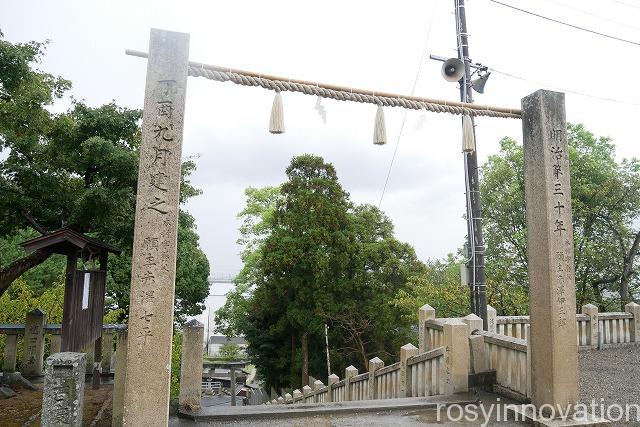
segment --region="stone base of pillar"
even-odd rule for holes
[[[574,416],[553,418],[554,419],[540,417],[532,405],[512,405],[508,407],[507,412],[510,420],[523,421],[531,425],[538,427],[593,426],[611,426],[611,422],[607,420],[588,413],[578,413]]]

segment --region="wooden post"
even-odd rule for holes
[[[231,406],[236,406],[236,378],[235,367],[231,366],[230,371],[230,382],[231,402]]]
[[[124,426],[164,426],[168,425],[171,357],[176,261],[177,228],[181,171],[182,140],[188,66],[189,34],[151,29],[140,150],[131,280],[127,366],[124,408]]]

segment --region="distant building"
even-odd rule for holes
[[[209,337],[207,352],[208,355],[213,356],[218,356],[221,346],[228,343],[234,343],[238,345],[241,350],[245,351],[247,344],[244,337],[239,337],[227,338],[226,336],[218,335],[213,335]]]

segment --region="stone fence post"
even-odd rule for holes
[[[462,319],[462,321],[468,325],[468,331],[469,335],[471,335],[473,331],[478,330],[482,331],[483,329],[483,319],[478,316],[474,314],[469,314]]]
[[[112,363],[111,365],[113,350],[113,333],[109,332],[103,333],[102,340],[103,346],[101,368],[102,366],[102,372],[110,373],[112,368]]]
[[[203,365],[203,352],[202,345],[204,341],[204,325],[195,319],[193,319],[187,323],[183,329],[183,335],[181,365],[180,376],[180,384],[179,403],[180,407],[192,410],[199,409],[201,404],[202,377]],[[234,400],[235,396],[230,396]]]
[[[61,350],[61,335],[59,334],[53,334],[51,335],[50,336],[50,352],[48,353],[52,354],[59,353]]]
[[[338,382],[339,381],[339,377],[335,374],[331,374],[328,378],[328,390],[326,402],[331,402],[335,401],[332,388],[334,384]]]
[[[11,334],[6,336],[4,353],[3,366],[3,373],[7,374],[15,372],[16,366],[17,352],[18,334]]]
[[[625,305],[625,311],[632,314],[634,318],[630,322],[630,333],[631,341],[635,343],[640,343],[640,305],[634,302],[632,302]]]
[[[27,314],[25,323],[24,346],[24,350],[22,371],[22,375],[27,376],[38,376],[42,375],[44,351],[44,330],[46,314],[38,308]]]
[[[302,392],[298,389],[297,389],[293,391],[292,400],[293,398],[293,403],[295,403],[300,400],[302,400]]]
[[[399,384],[399,397],[410,397],[412,388],[410,372],[408,368],[407,361],[409,358],[414,356],[419,353],[419,349],[414,346],[415,345],[408,343],[410,344],[406,344],[400,348],[400,361]]]
[[[443,378],[443,394],[447,395],[457,393],[468,391],[469,352],[468,333],[468,326],[464,322],[457,320],[451,320],[443,325],[443,342],[445,350],[442,378]]]
[[[82,423],[85,376],[85,355],[81,353],[64,352],[54,354],[47,358],[46,365],[41,421],[42,427],[52,427],[65,426],[80,427]]]
[[[582,313],[588,316],[589,320],[587,324],[587,330],[588,344],[591,348],[596,349],[599,343],[599,316],[598,307],[592,304],[587,304],[582,306]]]
[[[304,385],[302,391],[303,398],[302,401],[303,403],[307,403],[307,400],[312,393],[312,388],[308,385]]]
[[[424,304],[418,311],[418,316],[419,322],[418,326],[419,340],[419,346],[418,346],[420,353],[426,352],[429,348],[430,350],[429,339],[425,325],[426,320],[432,320],[436,318],[435,311],[429,304]]]
[[[526,367],[527,378],[526,379],[526,396],[530,398],[532,394],[532,349],[531,340],[530,338],[526,340],[527,344]],[[530,331],[531,325],[526,325],[526,336],[531,338]]]
[[[368,391],[368,400],[373,400],[378,399],[377,392],[376,382],[375,377],[375,372],[383,367],[384,367],[384,362],[377,357],[375,357],[369,361],[369,368]]]
[[[124,405],[124,396],[126,376],[127,348],[128,330],[118,331],[117,340],[117,344],[115,358],[115,366],[112,405],[112,427],[122,427],[123,423]]]
[[[323,389],[324,385],[321,380],[316,380],[313,382],[314,398],[314,403],[319,403],[319,396],[318,392],[322,387]]]
[[[488,327],[487,331],[489,332],[496,333],[497,329],[497,313],[496,309],[489,305],[487,305],[487,323]]]
[[[345,387],[345,394],[344,392],[345,401],[351,401],[352,399],[351,386],[350,387],[351,378],[357,375],[358,375],[358,369],[351,365],[345,369],[345,377],[344,381]]]

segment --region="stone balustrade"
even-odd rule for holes
[[[411,343],[400,348],[400,361],[386,366],[382,360],[376,357],[369,361],[368,372],[361,373],[353,366],[346,367],[344,379],[340,380],[334,373],[329,377],[327,386],[318,380],[314,381],[313,387],[305,386],[302,390],[296,390],[271,400],[266,404],[294,404],[339,402],[426,396],[467,391],[467,367],[469,363],[468,336],[469,330],[468,325],[454,318],[447,322],[442,322],[440,318],[433,326],[443,336],[437,342],[443,344],[437,348],[422,352]],[[445,351],[445,342],[450,352]]]
[[[326,386],[320,381],[281,397],[271,400],[268,404],[324,403],[409,397],[422,397],[443,394],[451,394],[468,390],[468,375],[495,369],[497,390],[517,399],[525,400],[531,398],[531,363],[528,338],[530,334],[529,316],[497,316],[494,308],[488,306],[488,318],[489,331],[482,331],[482,320],[474,315],[458,318],[436,318],[434,309],[426,303],[418,312],[419,347],[408,344],[400,348],[400,361],[387,366],[378,358],[369,360],[369,372],[359,373],[354,366],[347,367],[343,381],[332,373]],[[640,305],[631,303],[626,306],[626,312],[598,313],[597,307],[590,304],[583,306],[582,313],[576,314],[577,330],[577,342],[581,350],[640,343]],[[470,347],[474,349],[474,354],[470,355]]]
[[[489,364],[489,369],[496,370],[496,381],[497,385],[509,391],[514,392],[526,398],[530,396],[528,379],[530,378],[530,363],[528,357],[528,344],[524,339],[511,337],[485,331],[481,331],[477,334],[484,337],[485,350]]]
[[[45,337],[49,336],[49,354],[60,353],[62,328],[60,324],[45,324],[45,313],[37,309],[28,314],[24,324],[0,324],[0,335],[4,335],[5,339],[4,352],[2,360],[2,372],[11,373],[16,371],[20,344],[23,346],[21,371],[24,376],[37,376],[43,374],[42,370],[45,354],[44,347]],[[104,324],[102,337],[103,347],[101,362],[102,372],[111,372],[113,368],[112,359],[115,335],[127,329],[127,324]],[[87,370],[93,367],[93,349],[87,349]]]
[[[630,303],[625,306],[626,312],[605,312],[599,313],[597,307],[591,304],[583,305],[582,313],[576,314],[577,334],[577,343],[580,349],[589,349],[615,346],[634,345],[640,342],[640,334],[637,334],[638,329],[635,325],[640,323],[640,304]],[[529,316],[496,316],[494,320],[495,330],[489,330],[498,334],[525,340],[528,340],[527,326],[529,325]],[[435,319],[440,321],[446,319]]]

